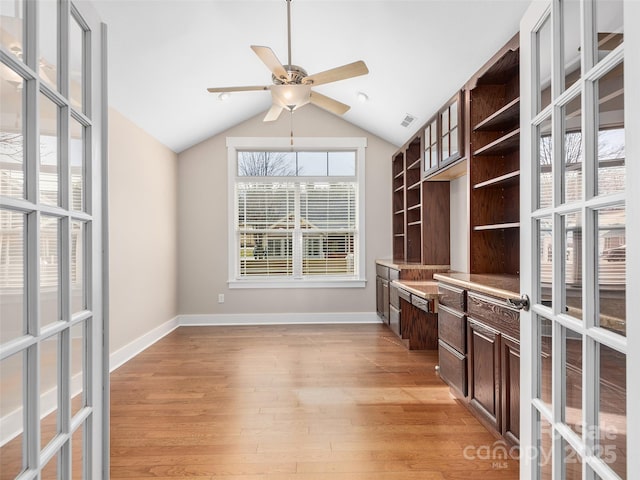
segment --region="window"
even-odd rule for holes
[[[362,230],[364,179],[364,139],[324,139],[320,138],[296,139],[296,148],[292,151],[288,138],[258,139],[230,138],[226,140],[229,150],[229,243],[230,247],[229,270],[229,284],[234,288],[319,287],[364,287],[364,246]]]

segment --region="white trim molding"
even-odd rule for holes
[[[184,315],[178,317],[180,326],[226,326],[249,325],[293,325],[316,324],[375,324],[383,322],[375,312],[351,312],[339,313],[328,312],[324,313],[265,313],[243,314],[218,314]]]
[[[179,317],[174,318],[160,325],[110,354],[110,372],[112,372],[167,335],[180,326]]]

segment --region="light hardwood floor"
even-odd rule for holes
[[[365,480],[518,479],[518,461],[504,459],[493,447],[495,440],[464,407],[453,400],[443,382],[436,375],[437,352],[409,352],[383,325],[341,325],[289,326],[247,327],[181,327],[114,372],[111,377],[111,479],[155,479],[312,480]],[[481,456],[472,461],[464,457]]]

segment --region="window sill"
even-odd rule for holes
[[[268,279],[253,279],[249,280],[229,280],[228,285],[230,289],[284,289],[307,288],[311,289],[318,288],[365,288],[367,281],[364,279],[337,279],[333,280],[325,279],[321,280],[311,279],[280,280]]]

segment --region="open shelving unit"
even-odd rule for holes
[[[518,39],[514,37],[467,83],[470,132],[469,178],[470,190],[469,198],[470,212],[470,273],[519,274],[519,194],[520,172],[519,149],[520,141],[519,118],[520,103],[519,90],[519,52]]]
[[[405,155],[406,165],[405,175],[406,185],[406,262],[409,263],[422,263],[422,202],[421,179],[421,136],[416,136],[408,144]]]
[[[392,157],[393,187],[393,259],[398,263],[440,265],[449,265],[450,259],[449,232],[450,228],[450,201],[449,182],[428,182],[423,179],[423,129],[413,137]]]
[[[393,217],[392,221],[393,235],[393,256],[394,260],[404,259],[405,253],[405,161],[404,152],[397,152],[392,159],[393,190],[392,195],[392,211]]]

